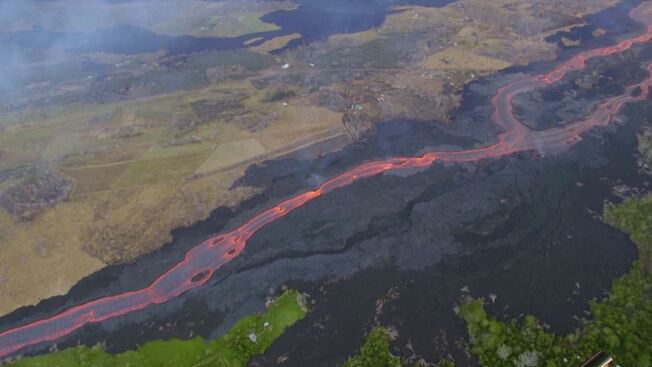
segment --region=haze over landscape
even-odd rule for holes
[[[0,223],[0,366],[55,366],[652,366],[652,277],[650,273],[652,197],[649,191],[652,157],[649,88],[652,83],[652,2],[635,0],[338,0],[327,3],[313,0],[0,0]]]

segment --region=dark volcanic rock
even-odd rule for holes
[[[172,119],[171,125],[171,129],[178,132],[193,128],[197,125],[195,121],[188,113],[175,113]]]
[[[137,127],[133,125],[123,125],[118,128],[118,129],[114,135],[114,137],[120,139],[124,139],[133,137],[141,135],[142,133],[143,132],[139,131]]]
[[[645,45],[635,47],[624,53],[588,61],[588,68],[582,71],[569,74],[569,78],[547,87],[518,95],[513,100],[514,110],[519,119],[532,128],[538,130],[542,130],[582,118],[590,114],[597,104],[606,98],[622,94],[626,85],[630,85],[644,79],[648,73],[640,65],[640,58],[652,58],[652,47]]]
[[[20,179],[30,174],[34,168],[31,166],[20,166],[13,168],[4,170],[0,170],[0,182],[2,182],[11,179]],[[0,158],[4,158],[3,157],[5,153],[0,149]]]
[[[355,111],[357,112],[348,112],[344,114],[342,118],[342,122],[345,128],[353,140],[357,141],[362,140],[371,132],[374,125],[370,116],[364,113]]]
[[[53,206],[67,197],[72,187],[70,180],[53,169],[47,168],[41,168],[36,170],[33,174],[25,178],[18,184],[10,188],[0,196],[0,205],[6,209],[6,210],[20,219],[28,221],[32,219],[47,207]]]
[[[118,110],[114,109],[115,110],[105,112],[101,112],[95,115],[88,119],[87,123],[90,125],[103,125],[108,123],[114,119],[118,113]]]

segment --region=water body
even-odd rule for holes
[[[381,25],[393,7],[399,5],[416,5],[434,7],[441,7],[453,2],[454,0],[337,0],[330,1],[309,0],[299,0],[297,9],[289,11],[278,11],[265,15],[261,19],[266,22],[277,24],[288,34],[299,33],[302,37],[289,43],[288,48],[304,43],[323,40],[334,34],[361,32],[372,28]]]
[[[120,54],[134,54],[152,52],[164,50],[171,54],[198,52],[209,50],[230,50],[244,47],[244,42],[255,36],[246,36],[230,38],[182,36],[171,36],[158,34],[144,28],[126,25],[99,30],[91,33],[70,33],[49,31],[41,28],[25,31],[12,33],[4,38],[5,42],[23,48],[49,49],[55,47],[63,50],[81,53],[88,52],[102,52]],[[264,35],[273,37],[273,32],[266,32]]]
[[[391,11],[393,5],[411,4],[438,7],[446,5],[454,0],[376,0],[321,2],[313,0],[301,0],[297,9],[290,11],[281,11],[268,14],[262,19],[279,25],[280,30],[256,33],[230,38],[182,36],[172,36],[159,34],[137,26],[123,25],[88,33],[55,32],[40,28],[11,33],[0,37],[0,51],[12,56],[9,60],[45,61],[51,55],[63,52],[83,53],[100,52],[129,55],[164,50],[170,55],[194,53],[205,51],[220,51],[242,49],[256,46],[275,37],[296,33],[302,34],[301,38],[290,42],[285,48],[275,51],[280,52],[307,42],[322,40],[333,34],[362,31],[380,25]],[[28,68],[10,63],[0,66],[0,72],[6,72],[11,78],[0,79],[0,94],[11,92],[18,86],[29,84],[29,79],[35,75],[53,74],[52,79],[58,79],[62,75],[69,75],[61,72],[62,64],[44,70]],[[79,71],[81,76],[102,74],[103,66],[84,61]],[[259,39],[254,42],[246,43],[253,39]]]
[[[62,49],[78,52],[103,52],[121,54],[133,54],[165,50],[172,54],[198,52],[210,50],[228,50],[256,46],[274,37],[297,33],[301,34],[302,38],[294,41],[288,46],[293,47],[305,42],[311,42],[325,39],[331,35],[349,32],[359,32],[381,25],[394,5],[416,5],[441,7],[455,0],[359,0],[355,1],[339,0],[326,2],[315,0],[299,0],[297,9],[289,11],[279,11],[265,15],[261,20],[279,25],[281,30],[256,33],[231,38],[180,36],[169,36],[155,33],[143,28],[125,25],[96,31],[91,33],[74,33],[54,32],[43,29],[36,29],[13,33],[4,37],[3,41],[22,48],[48,49],[55,46]],[[262,39],[245,46],[245,42],[259,36]]]
[[[598,13],[589,15],[584,19],[586,24],[579,26],[572,27],[569,31],[560,31],[545,38],[545,41],[555,43],[562,49],[569,49],[578,48],[575,46],[567,46],[560,40],[564,37],[574,41],[581,41],[581,46],[586,47],[587,42],[600,42],[604,36],[597,36],[594,32],[600,29],[606,32],[605,35],[634,31],[637,25],[628,21],[626,13],[622,10],[633,8],[638,2],[629,0],[622,2],[619,6],[610,8]]]

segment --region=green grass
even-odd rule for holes
[[[633,264],[629,272],[614,282],[609,297],[601,302],[594,301],[590,303],[592,319],[570,334],[562,336],[546,332],[540,322],[532,316],[526,316],[523,322],[512,321],[508,323],[501,322],[487,314],[483,307],[482,300],[468,299],[458,308],[459,314],[466,322],[471,342],[471,350],[478,358],[482,366],[528,366],[524,360],[538,360],[538,366],[550,367],[579,365],[597,351],[604,351],[610,354],[620,366],[652,367],[652,277],[651,257],[652,253],[652,194],[638,198],[631,198],[619,205],[606,205],[604,218],[607,223],[629,234],[637,246],[639,257]]]
[[[7,132],[0,134],[0,150],[4,151],[9,159],[0,159],[0,169],[7,169],[24,164],[31,163],[40,159],[42,153],[47,146],[50,139],[56,134],[56,128],[53,126],[45,126],[36,128],[21,130],[14,132]]]
[[[177,146],[169,146],[153,145],[146,151],[135,161],[129,164],[127,168],[123,170],[121,175],[115,179],[114,183],[115,187],[129,187],[141,185],[159,183],[180,180],[192,176],[197,168],[208,158],[211,153],[209,142],[199,144],[188,144]]]
[[[229,35],[232,37],[236,36],[240,36],[248,34],[268,31],[272,31],[280,29],[276,24],[263,22],[260,18],[266,14],[264,13],[251,13],[249,14],[243,14],[238,16],[237,18],[239,22],[242,26],[242,29],[240,29],[234,34]]]
[[[380,69],[393,68],[398,67],[400,61],[405,59],[406,54],[400,51],[402,43],[407,44],[405,39],[397,37],[385,37],[381,39],[375,39],[355,47],[339,47],[322,54],[316,62],[320,67],[329,68],[339,68],[343,67]]]
[[[345,362],[344,367],[402,367],[401,362],[399,358],[391,354],[389,348],[390,339],[387,329],[380,327],[375,327],[369,334],[357,355],[350,358]]]
[[[216,148],[206,160],[197,169],[196,173],[201,174],[208,174],[223,169],[229,168],[246,161],[263,155],[267,152],[258,140],[251,138],[230,141],[222,144],[218,144]]]
[[[175,157],[156,159],[143,159],[132,163],[126,168],[118,179],[114,181],[113,187],[122,188],[181,180],[188,177],[192,176],[196,169],[203,163],[210,153],[208,150],[206,153],[188,154]]]
[[[172,34],[189,34],[202,36],[223,37],[236,37],[254,33],[276,30],[280,28],[275,24],[263,22],[260,18],[267,13],[261,12],[248,12],[252,10],[244,10],[248,13],[235,14],[231,13],[208,17],[198,17],[193,20],[195,24],[191,27],[187,26],[186,22],[182,23],[180,28],[178,18],[172,18],[168,27],[172,29],[178,28]]]
[[[62,173],[68,177],[72,178],[74,182],[74,194],[83,194],[93,192],[102,191],[110,189],[116,178],[120,177],[129,165],[129,163],[121,163],[104,165],[96,167],[85,167],[69,169],[65,168],[61,169]]]
[[[203,154],[207,154],[210,152],[211,144],[210,142],[201,142],[203,143],[165,146],[159,145],[153,145],[138,158],[143,160],[154,159],[170,159],[184,155]]]
[[[287,291],[282,295],[262,314],[249,316],[240,320],[220,339],[207,342],[199,337],[189,340],[174,339],[166,341],[153,341],[145,344],[137,350],[118,354],[109,354],[99,346],[92,347],[80,346],[39,356],[26,358],[8,365],[15,367],[106,367],[120,366],[141,367],[198,367],[202,366],[221,367],[245,367],[252,357],[264,353],[287,328],[303,318],[307,312],[302,295],[295,291]],[[253,332],[258,336],[255,343],[250,340],[248,335]],[[265,323],[269,323],[266,328]]]
[[[648,166],[652,166],[652,130],[645,130],[644,132],[638,135],[638,143],[639,149]]]

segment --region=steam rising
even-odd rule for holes
[[[153,25],[157,22],[164,22],[179,16],[182,6],[191,6],[194,1],[182,2],[176,0],[157,2],[156,6],[152,1],[88,0],[0,0],[0,51],[3,56],[3,61],[0,65],[0,93],[5,93],[16,87],[23,87],[27,84],[40,81],[46,75],[53,75],[63,63],[75,62],[71,55],[76,48],[89,45],[99,48],[104,44],[118,44],[123,41],[124,32],[112,32],[112,28],[126,25],[132,27]]]

